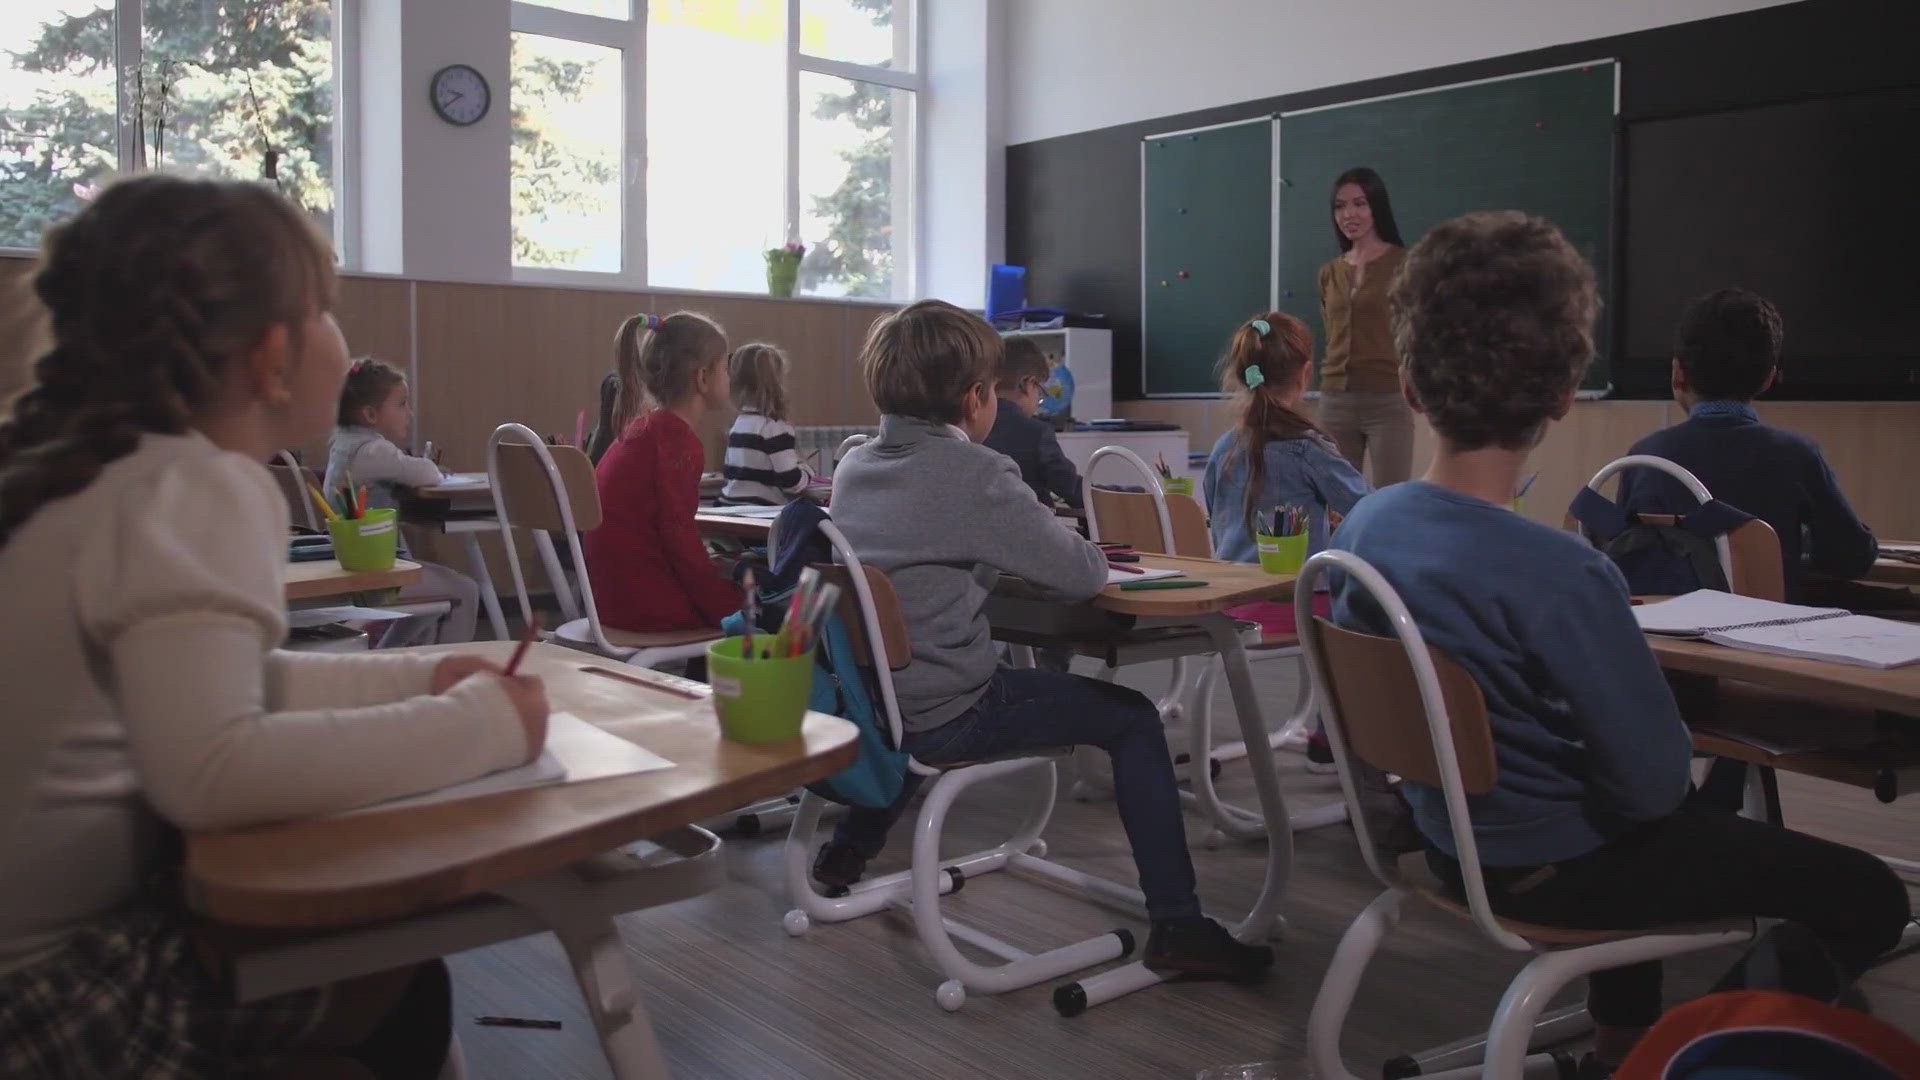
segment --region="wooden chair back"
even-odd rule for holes
[[[1777,534],[1765,520],[1754,518],[1727,533],[1729,564],[1729,591],[1735,594],[1779,602],[1785,602],[1783,561]],[[1638,518],[1646,524],[1674,526],[1679,516],[1669,514],[1639,513]],[[1564,522],[1564,529],[1585,535],[1577,521],[1569,513]]]
[[[1093,503],[1101,541],[1129,545],[1139,552],[1211,558],[1211,542],[1205,510],[1193,495],[1163,494],[1172,527],[1175,551],[1167,551],[1155,501],[1150,493],[1121,491],[1102,487],[1090,487],[1087,498]]]
[[[501,442],[490,482],[501,492],[507,526],[564,534],[566,526],[560,508],[562,498],[570,505],[575,526],[582,534],[597,527],[602,521],[602,507],[598,497],[593,466],[586,454],[576,447],[552,444],[545,448],[557,469],[561,486],[557,491],[536,447],[523,443]]]
[[[835,564],[816,566],[827,581],[841,589],[836,611],[847,628],[857,661],[868,668],[882,662],[892,671],[903,670],[911,661],[911,643],[898,603],[898,599],[889,579],[874,567],[862,565],[861,569],[874,604],[879,628],[879,644],[875,647],[854,588],[850,568]]]
[[[1429,725],[1408,651],[1398,639],[1350,631],[1317,616],[1319,662],[1332,722],[1340,724],[1347,751],[1376,769],[1437,788],[1443,784]],[[1484,794],[1494,789],[1497,767],[1484,698],[1475,680],[1451,656],[1428,646],[1449,719],[1463,789],[1469,794]]]

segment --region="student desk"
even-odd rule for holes
[[[1873,584],[1892,585],[1911,588],[1920,586],[1920,563],[1880,557],[1869,571],[1858,580]],[[1882,548],[1902,548],[1920,551],[1920,541],[1881,541]]]
[[[1285,806],[1262,706],[1254,689],[1239,626],[1226,609],[1259,600],[1286,600],[1292,594],[1295,577],[1266,574],[1258,565],[1142,553],[1138,567],[1181,569],[1187,577],[1207,582],[1206,587],[1128,592],[1115,583],[1086,603],[1051,599],[1018,579],[1004,578],[985,608],[996,639],[1027,645],[1069,645],[1101,655],[1115,666],[1196,655],[1218,654],[1222,659],[1258,795],[1259,815],[1226,807],[1207,808],[1244,816],[1263,828],[1270,844],[1262,888],[1250,911],[1232,930],[1243,940],[1258,940],[1280,925],[1278,905],[1291,871],[1293,823]],[[1129,964],[1079,981],[1089,1007],[1159,981],[1138,964]]]
[[[856,727],[841,718],[809,713],[798,739],[755,747],[723,741],[705,688],[549,644],[531,647],[524,669],[544,677],[551,704],[643,745],[674,763],[672,768],[581,783],[508,792],[452,803],[188,836],[184,879],[190,905],[225,927],[269,928],[283,933],[262,949],[227,951],[237,994],[247,1000],[431,958],[551,928],[562,939],[614,1070],[622,1080],[666,1076],[613,915],[704,891],[725,882],[718,841],[691,823],[824,777],[851,762],[857,754]],[[663,887],[657,879],[635,886],[633,879],[662,873],[622,847],[647,837],[683,856],[689,871]],[[427,647],[420,652],[480,654],[504,663],[514,643]]]
[[[494,510],[491,486],[485,473],[450,474],[461,481],[415,489],[401,505],[401,518],[408,526],[436,530],[446,535],[459,537],[471,572],[479,587],[479,594],[495,639],[509,639],[504,611],[479,540],[482,534],[500,531],[500,524]]]
[[[1839,663],[1784,656],[1728,647],[1700,640],[1648,634],[1647,639],[1658,662],[1665,669],[1748,682],[1824,703],[1885,711],[1920,718],[1920,665],[1881,670]]]
[[[398,559],[391,570],[368,572],[347,571],[335,558],[322,561],[289,562],[285,564],[284,577],[286,598],[289,602],[312,600],[360,592],[397,588],[415,583],[420,579],[421,570],[418,564]]]
[[[749,546],[767,543],[774,521],[770,518],[748,518],[702,511],[695,514],[696,527],[704,536],[729,538],[746,542]]]

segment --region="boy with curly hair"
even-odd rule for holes
[[[1380,490],[1358,504],[1330,544],[1368,560],[1400,594],[1427,639],[1473,674],[1486,703],[1499,768],[1495,790],[1469,800],[1479,857],[1494,912],[1529,923],[1585,929],[1630,929],[1725,917],[1764,916],[1798,922],[1849,977],[1896,944],[1909,915],[1905,889],[1884,863],[1864,853],[1689,800],[1690,741],[1665,681],[1635,621],[1625,581],[1607,557],[1571,534],[1530,521],[1507,509],[1527,459],[1551,423],[1567,415],[1593,350],[1592,329],[1598,303],[1591,267],[1550,223],[1518,212],[1476,213],[1437,225],[1413,249],[1389,299],[1405,395],[1437,433],[1437,455],[1424,478]],[[1592,975],[1588,1008],[1597,1028],[1596,1051],[1581,1075],[1605,1077],[1660,1014],[1660,967],[1652,961]],[[1435,872],[1458,895],[1462,884],[1441,791],[1408,780],[1403,786]],[[1333,616],[1340,624],[1384,634],[1385,620],[1363,591],[1336,575]]]

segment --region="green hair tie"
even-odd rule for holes
[[[1245,385],[1250,389],[1256,389],[1265,383],[1266,379],[1262,370],[1258,364],[1249,364],[1242,373]]]
[[[1263,337],[1271,333],[1271,327],[1268,321],[1257,318],[1249,321],[1249,325],[1253,327]]]

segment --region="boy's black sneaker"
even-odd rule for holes
[[[829,842],[819,852],[812,867],[812,876],[829,898],[838,898],[847,895],[851,886],[861,880],[869,859],[852,847]]]
[[[1176,975],[1190,979],[1208,979],[1248,982],[1261,978],[1273,964],[1274,954],[1270,946],[1242,944],[1217,922],[1203,916],[1153,922],[1143,960],[1147,969],[1163,975]]]
[[[1307,771],[1311,773],[1326,774],[1335,772],[1335,765],[1330,743],[1324,733],[1317,733],[1309,737],[1306,748]]]

